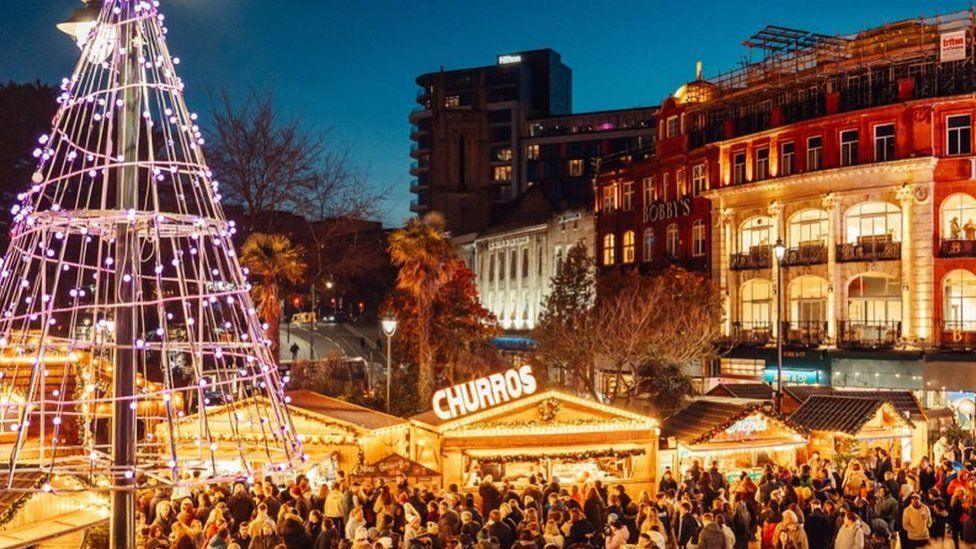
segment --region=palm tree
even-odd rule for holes
[[[272,354],[278,361],[279,331],[281,316],[280,295],[282,286],[289,284],[296,284],[300,282],[306,270],[306,264],[302,258],[304,251],[302,247],[294,245],[286,236],[278,234],[252,233],[245,242],[241,251],[241,261],[249,270],[254,279],[252,292],[260,316],[267,322],[268,328],[267,334],[272,343]]]
[[[456,253],[444,230],[444,218],[438,214],[432,213],[420,218],[412,218],[400,229],[389,235],[389,250],[392,263],[399,267],[396,287],[415,301],[417,314],[417,359],[419,371],[419,392],[424,402],[433,392],[433,367],[431,363],[429,337],[432,304],[440,290],[451,280]]]

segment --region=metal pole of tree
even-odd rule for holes
[[[309,353],[309,359],[314,361],[314,338],[315,334],[314,329],[317,318],[316,305],[316,296],[314,282],[311,287],[311,313],[309,323],[310,346]]]

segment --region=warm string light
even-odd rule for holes
[[[203,158],[204,137],[196,115],[186,108],[182,95],[184,84],[175,71],[181,60],[170,55],[164,37],[167,32],[157,0],[105,0],[98,22],[82,40],[82,55],[72,75],[62,80],[51,130],[38,138],[33,154],[38,166],[10,211],[13,220],[10,248],[0,264],[0,406],[0,429],[17,434],[11,462],[16,464],[1,488],[12,488],[18,474],[70,475],[84,480],[83,489],[111,489],[111,478],[134,479],[137,486],[150,482],[187,483],[184,463],[210,463],[209,480],[227,480],[211,466],[224,446],[238,453],[246,476],[290,469],[305,457],[286,410],[282,381],[270,352],[270,342],[252,304],[246,270],[240,267],[232,241],[238,229],[222,213],[220,186]],[[111,448],[95,439],[96,423],[107,419],[118,403],[146,423],[146,435],[137,441],[138,464],[122,471],[111,468]],[[206,426],[209,407],[238,402],[228,433],[214,438],[206,428],[192,450],[166,444],[181,439],[188,420]],[[132,367],[137,380],[136,395],[115,398],[112,377],[127,374]],[[123,205],[119,182],[136,180],[132,204]],[[135,362],[118,373],[114,361],[121,351],[134,354]],[[118,315],[132,314],[132,338],[122,337]],[[126,131],[138,135],[132,147],[124,147]],[[33,489],[60,491],[58,485],[47,483]]]

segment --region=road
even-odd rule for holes
[[[378,328],[367,325],[347,323],[331,323],[319,322],[316,326],[313,338],[308,324],[294,325],[289,329],[287,325],[283,325],[280,330],[280,361],[287,362],[292,360],[291,348],[293,343],[298,345],[297,359],[304,360],[311,358],[309,340],[314,338],[314,358],[321,358],[335,353],[347,357],[361,357],[370,362],[384,363],[385,359],[384,349],[381,342],[381,348],[377,349],[377,338],[380,334]]]

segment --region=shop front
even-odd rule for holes
[[[823,459],[866,457],[872,449],[881,448],[889,453],[894,463],[918,460],[927,448],[918,448],[918,443],[913,441],[915,428],[912,422],[888,400],[839,395],[814,395],[807,399],[790,417],[794,422],[810,431],[811,435],[807,453],[818,452]]]
[[[668,467],[681,474],[697,462],[703,467],[709,467],[713,461],[718,463],[719,470],[736,477],[743,471],[757,477],[765,464],[793,465],[797,463],[797,454],[807,443],[807,431],[774,411],[771,404],[725,398],[703,397],[692,402],[689,406],[665,419],[662,425],[659,473]]]
[[[580,483],[598,480],[608,483],[625,485],[630,490],[650,489],[654,487],[658,432],[658,422],[648,416],[556,391],[535,392],[534,377],[530,384],[518,387],[511,372],[521,372],[524,380],[531,376],[531,369],[524,367],[495,376],[508,376],[507,393],[501,389],[503,381],[487,379],[488,386],[498,389],[493,400],[473,398],[468,401],[479,405],[461,410],[454,408],[451,399],[467,390],[456,386],[435,394],[432,411],[413,417],[416,461],[441,471],[444,486],[453,484],[473,492],[482,481],[506,479],[516,486],[524,484],[533,476],[557,480],[562,484]],[[476,390],[481,380],[470,381],[471,390]]]

